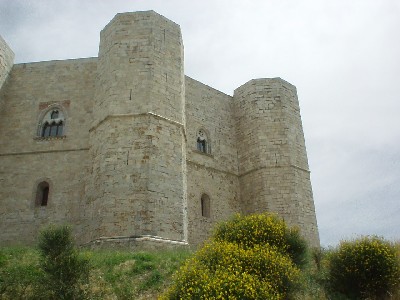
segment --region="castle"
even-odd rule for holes
[[[275,212],[289,224],[299,226],[304,237],[314,246],[319,246],[319,239],[307,158],[296,88],[280,78],[254,79],[237,88],[232,97],[184,75],[184,54],[180,26],[153,11],[118,14],[101,32],[98,57],[57,61],[13,64],[14,53],[0,36],[0,244],[33,244],[41,227],[51,224],[72,224],[75,236],[80,243],[107,240],[147,241],[197,245],[209,236],[212,225],[237,213]]]

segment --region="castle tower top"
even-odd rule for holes
[[[99,95],[96,100],[99,108],[103,114],[128,114],[153,113],[184,125],[184,94],[183,45],[180,26],[153,11],[128,13],[117,14],[101,32],[99,52],[99,60],[98,69],[100,74],[99,79]],[[104,118],[100,113],[95,119]]]

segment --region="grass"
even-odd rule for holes
[[[149,252],[141,252],[106,250],[84,250],[79,254],[89,259],[91,267],[89,284],[83,288],[88,299],[156,299],[170,284],[172,280],[172,275],[186,259],[190,257],[192,253],[187,250],[169,250]],[[40,280],[44,276],[39,267],[39,253],[35,248],[21,247],[5,247],[0,249],[0,299],[8,300],[31,299],[40,299]],[[295,295],[295,300],[313,300],[342,299],[328,296],[324,289],[326,262],[324,258],[328,251],[324,250],[312,260],[321,262],[319,269],[315,263],[310,266],[303,272],[301,289]],[[400,300],[400,290],[388,299],[395,300]],[[396,246],[400,256],[400,242]]]
[[[89,259],[91,267],[90,278],[90,283],[84,287],[86,296],[90,299],[156,299],[158,294],[162,292],[171,281],[172,275],[186,258],[192,254],[187,250],[168,250],[156,252],[140,252],[101,250],[95,251],[83,250],[80,254]],[[0,299],[40,299],[40,279],[42,275],[39,266],[39,254],[36,249],[24,247],[9,247],[0,249]]]
[[[33,293],[33,283],[37,281],[41,274],[39,267],[39,255],[37,251],[33,249],[17,247],[5,248],[0,249],[0,299],[25,299],[29,298],[29,295]]]
[[[91,276],[91,283],[90,292],[93,298],[104,299],[116,297],[119,299],[135,299],[156,298],[156,295],[160,292],[170,283],[172,275],[180,265],[190,254],[187,250],[179,250],[178,251],[146,252],[110,251],[89,251],[82,253],[90,259],[93,269]]]

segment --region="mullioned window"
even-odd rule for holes
[[[211,146],[210,141],[205,131],[206,130],[200,129],[197,132],[197,150],[204,153],[209,154],[211,154]]]
[[[37,136],[44,138],[61,137],[65,136],[65,127],[66,119],[65,114],[61,107],[53,107],[47,110],[42,116],[39,122]]]

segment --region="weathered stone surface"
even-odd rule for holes
[[[14,54],[13,52],[2,37],[0,35],[0,90],[7,79],[14,62]]]
[[[184,75],[183,47],[180,26],[152,11],[119,14],[102,30],[98,58],[18,64],[13,65],[13,53],[2,38],[0,42],[0,244],[31,244],[42,227],[52,223],[72,224],[79,243],[108,245],[114,241],[120,246],[127,241],[129,247],[137,248],[142,241],[147,245],[197,245],[207,238],[213,225],[237,212],[248,213],[268,211],[276,212],[290,224],[299,226],[304,236],[314,245],[319,245],[319,240],[298,100],[295,87],[279,78],[252,80],[235,90],[234,96],[227,95]],[[46,125],[43,117],[56,112],[53,125],[62,121],[62,133],[57,136],[42,137]],[[41,202],[44,193],[39,187],[44,182],[49,185],[48,203]]]

